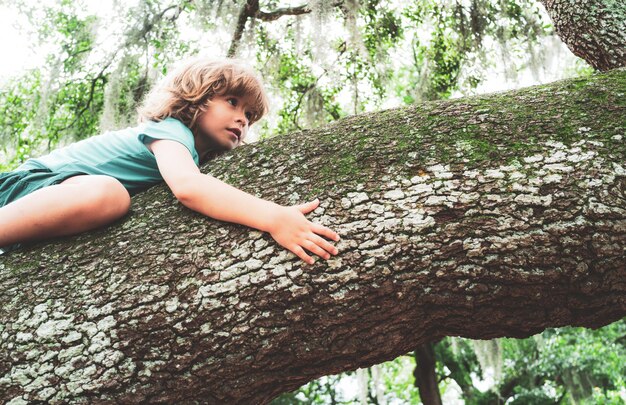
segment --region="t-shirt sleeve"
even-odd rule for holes
[[[145,146],[156,140],[171,140],[176,141],[182,144],[188,149],[192,156],[196,165],[199,165],[199,157],[194,145],[194,140],[193,135],[190,129],[186,127],[183,123],[176,119],[169,117],[159,122],[149,121],[145,124],[143,129],[139,131],[138,138]]]

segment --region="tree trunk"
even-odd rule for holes
[[[607,73],[504,93],[424,104],[351,117],[315,130],[299,132],[243,147],[210,162],[203,169],[248,192],[288,205],[319,196],[323,205],[309,218],[332,227],[342,235],[339,256],[308,266],[276,244],[269,236],[242,226],[211,220],[182,207],[162,184],[134,198],[130,216],[106,229],[27,248],[0,257],[0,398],[15,405],[24,400],[90,403],[186,402],[260,404],[318,377],[386,361],[449,334],[474,338],[527,337],[548,327],[571,325],[598,327],[626,316],[626,142],[626,68]]]
[[[554,23],[557,34],[575,55],[583,59],[596,69],[602,71],[626,66],[626,2],[622,0],[590,0],[582,1],[560,0],[541,0]]]
[[[442,403],[438,384],[438,380],[436,372],[436,360],[432,342],[420,344],[415,351],[416,366],[414,370],[415,384],[418,388],[421,400],[424,405],[441,405]]]

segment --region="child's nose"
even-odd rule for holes
[[[237,122],[240,122],[244,124],[244,126],[247,121],[247,118],[244,111],[239,111],[236,118]]]

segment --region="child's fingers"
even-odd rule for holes
[[[311,235],[309,240],[310,240],[317,245],[329,253],[334,255],[338,254],[338,249],[330,243],[324,239],[317,235],[313,234],[314,235]]]
[[[329,253],[325,251],[320,247],[313,242],[309,240],[306,240],[300,244],[302,246],[311,252],[317,255],[322,258],[327,259],[330,257]]]
[[[303,248],[298,245],[296,245],[291,249],[290,250],[305,262],[309,264],[313,264],[314,262],[313,258],[306,253]]]
[[[312,230],[317,234],[327,237],[327,238],[332,240],[337,241],[340,239],[339,235],[335,232],[331,230],[331,229],[319,224],[313,223],[313,225]]]
[[[316,198],[316,199],[310,202],[302,204],[295,206],[304,214],[306,214],[316,209],[319,204],[319,199]]]

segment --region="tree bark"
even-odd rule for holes
[[[626,66],[626,3],[622,0],[591,0],[581,1],[559,0],[541,0],[554,23],[557,34],[573,53],[586,61],[597,70],[603,71]]]
[[[626,316],[626,142],[626,69],[504,93],[425,104],[350,117],[315,130],[298,132],[240,148],[207,164],[203,170],[253,194],[288,205],[319,196],[323,204],[309,218],[342,234],[338,257],[306,266],[264,234],[245,227],[211,220],[182,207],[162,184],[134,197],[131,214],[107,229],[22,249],[0,257],[0,398],[12,404],[34,401],[87,403],[200,402],[205,403],[262,404],[319,376],[370,366],[408,352],[422,344],[451,334],[470,338],[527,337],[548,327],[571,325],[598,327]]]

